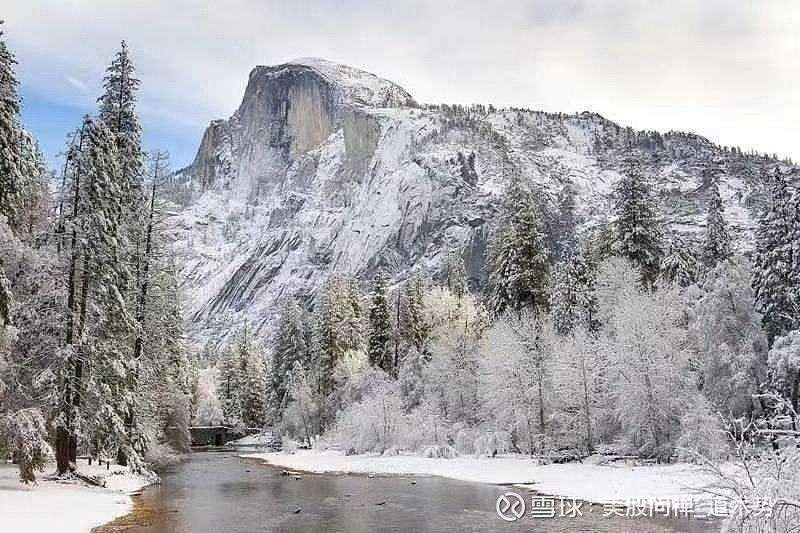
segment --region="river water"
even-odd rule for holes
[[[497,497],[510,490],[521,491],[517,488],[470,483],[434,477],[389,477],[335,474],[303,474],[300,479],[281,475],[281,469],[252,460],[238,457],[235,452],[194,452],[189,460],[162,473],[162,484],[148,488],[137,499],[134,513],[98,530],[103,532],[158,533],[353,532],[468,532],[472,531],[579,532],[683,532],[700,533],[719,531],[719,523],[700,519],[603,517],[603,507],[583,505],[581,517],[536,518],[527,513],[514,523],[502,521],[495,512]],[[523,491],[522,495],[529,502],[532,495]]]

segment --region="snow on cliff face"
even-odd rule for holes
[[[485,243],[498,209],[498,197],[512,171],[539,185],[549,204],[568,180],[577,186],[579,211],[588,226],[608,218],[612,204],[610,193],[619,176],[622,161],[632,146],[642,150],[645,172],[655,177],[667,220],[675,232],[692,238],[703,225],[709,161],[715,159],[723,168],[721,191],[732,230],[746,243],[753,223],[762,173],[777,162],[723,150],[697,135],[674,133],[662,135],[633,132],[592,113],[568,115],[486,107],[418,106],[405,89],[371,74],[318,59],[301,59],[282,65],[253,69],[241,105],[231,118],[210,123],[193,164],[181,173],[192,191],[193,202],[175,218],[174,235],[181,258],[189,332],[197,345],[215,344],[246,322],[268,339],[283,299],[293,295],[308,300],[330,274],[346,274],[368,281],[377,269],[385,269],[400,281],[419,268],[435,276],[443,250],[461,247],[473,285],[481,285]]]

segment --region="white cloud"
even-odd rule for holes
[[[65,81],[70,85],[79,91],[79,92],[84,93],[88,92],[88,88],[86,84],[82,81],[72,76],[66,76]]]
[[[99,89],[102,71],[122,37],[130,42],[143,82],[141,111],[161,119],[196,125],[228,115],[237,107],[250,69],[257,64],[275,64],[299,56],[319,56],[359,66],[400,83],[422,101],[515,105],[555,111],[595,110],[623,124],[645,129],[697,131],[717,142],[800,157],[800,71],[799,5],[790,1],[736,3],[719,0],[666,2],[554,0],[514,1],[370,1],[366,0],[273,2],[244,0],[208,3],[191,0],[46,1],[30,0],[3,7],[7,37],[17,53],[23,78],[55,100],[75,99],[75,91],[53,81],[80,74],[76,79],[92,81],[84,98],[93,100]]]

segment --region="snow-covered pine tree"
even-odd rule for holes
[[[425,317],[425,302],[426,285],[422,276],[416,275],[406,282],[400,295],[399,334],[403,343],[417,352],[424,355],[428,350],[428,344],[430,329]]]
[[[126,197],[125,202],[133,208],[138,200],[137,196],[140,192],[143,164],[141,144],[141,128],[136,115],[136,93],[140,86],[140,80],[136,77],[135,68],[130,56],[126,42],[122,40],[120,49],[106,70],[104,78],[104,92],[98,99],[100,118],[114,134],[117,142],[122,190]]]
[[[140,128],[135,110],[136,100],[136,92],[139,88],[141,82],[136,77],[134,65],[130,57],[126,41],[122,41],[119,50],[106,70],[104,78],[104,93],[97,99],[100,105],[99,116],[107,125],[111,131],[118,135],[122,133],[133,133],[139,136]]]
[[[760,400],[757,396],[768,381],[766,367],[767,340],[762,328],[761,315],[753,308],[752,271],[750,262],[742,256],[733,256],[728,260],[720,262],[705,274],[698,283],[698,291],[691,292],[696,298],[687,314],[689,338],[694,355],[699,388],[717,410],[735,419],[741,417],[749,419],[757,416]]]
[[[241,387],[242,380],[241,371],[241,362],[238,351],[235,346],[229,345],[225,349],[221,358],[218,364],[218,370],[217,393],[222,405],[222,409],[226,426],[239,427],[243,424],[242,420]]]
[[[149,276],[150,280],[143,328],[145,341],[142,352],[148,355],[138,360],[138,374],[135,383],[135,416],[130,427],[135,428],[142,427],[150,439],[164,441],[178,451],[186,451],[188,422],[193,415],[197,384],[196,362],[186,346],[177,275],[174,257],[165,254],[163,249],[164,243],[158,238],[159,249],[156,254],[163,259],[156,260]]]
[[[86,363],[86,379],[81,397],[84,425],[84,436],[91,456],[98,459],[110,459],[122,452],[132,470],[139,473],[144,467],[144,456],[147,446],[147,440],[140,428],[128,426],[125,421],[128,405],[133,402],[133,392],[128,388],[128,375],[133,372],[130,347],[133,336],[133,321],[122,300],[118,299],[111,305],[104,306],[99,326],[88,342],[84,344],[81,355]]]
[[[337,363],[347,351],[359,349],[363,342],[364,326],[362,322],[357,290],[352,280],[345,278],[331,278],[324,284],[315,307],[313,332],[312,337],[313,352],[319,373],[318,391],[325,398],[333,391],[333,372]]]
[[[267,397],[267,381],[266,370],[263,357],[251,342],[247,341],[240,347],[242,362],[242,386],[241,393],[242,421],[247,428],[262,428],[266,426],[268,402]]]
[[[671,240],[667,251],[661,262],[659,279],[668,285],[675,284],[681,287],[687,287],[697,281],[699,269],[699,265],[697,260],[688,246],[677,236],[673,236]]]
[[[5,41],[0,20],[0,155],[0,215],[5,216],[9,225],[16,230],[23,228],[35,206],[41,199],[41,180],[44,176],[44,164],[36,143],[22,128],[20,121],[20,100],[17,92],[18,84],[14,70],[16,62]]]
[[[703,245],[703,261],[707,268],[713,268],[718,262],[726,260],[731,257],[731,238],[724,217],[724,207],[719,190],[718,181],[714,178],[709,187],[709,198],[707,204],[707,211],[705,237]]]
[[[467,275],[462,250],[455,248],[449,248],[444,261],[443,270],[443,276],[445,281],[445,285],[455,297],[462,298],[468,291],[468,286]]]
[[[19,139],[21,134],[19,120],[20,105],[17,90],[18,84],[14,70],[16,61],[12,53],[8,49],[0,25],[0,153],[2,157],[0,161],[0,215],[4,215],[11,225],[15,219],[22,202],[22,185],[23,179]]]
[[[72,182],[72,216],[69,221],[71,229],[71,254],[67,285],[68,295],[65,340],[66,349],[60,394],[61,398],[56,445],[59,473],[67,472],[77,455],[77,439],[76,430],[82,394],[84,371],[92,368],[90,359],[92,352],[91,340],[97,327],[103,326],[119,335],[118,342],[131,344],[130,330],[133,321],[124,303],[130,276],[126,262],[120,261],[121,223],[122,209],[117,178],[119,171],[113,135],[102,122],[85,117],[82,127],[82,143],[73,163]],[[121,363],[126,366],[131,355],[116,352]],[[94,330],[85,338],[87,323]],[[112,325],[104,324],[109,319],[121,321]]]
[[[488,246],[486,262],[488,306],[494,314],[498,315],[508,311],[520,312],[527,308],[536,314],[547,309],[547,281],[549,265],[549,254],[540,227],[540,220],[538,207],[532,193],[523,188],[519,178],[511,178],[503,199],[503,210],[498,227],[494,231]]]
[[[558,258],[562,257],[563,248],[577,248],[577,231],[578,219],[576,202],[577,194],[576,188],[572,180],[568,179],[559,192],[557,200],[558,204],[558,214],[556,219],[552,253],[554,257]]]
[[[795,413],[795,418],[800,412],[800,330],[796,330],[776,339],[769,353],[768,365],[775,378],[777,388],[784,397],[788,399]],[[793,428],[796,432],[799,428],[793,417]]]
[[[640,272],[642,286],[652,290],[658,276],[662,253],[662,235],[658,210],[653,189],[647,178],[643,176],[638,159],[631,157],[626,162],[623,174],[615,188],[615,211],[616,219],[614,223],[615,235],[613,249],[616,254],[629,260]]]
[[[271,407],[276,419],[279,419],[288,402],[287,389],[291,371],[297,361],[304,367],[308,365],[309,349],[309,334],[303,311],[295,299],[289,298],[283,308],[278,323],[273,345],[271,383]]]
[[[144,169],[144,157],[141,145],[141,128],[136,115],[136,93],[140,86],[140,80],[136,78],[135,68],[126,43],[122,41],[120,49],[106,70],[104,78],[104,92],[98,99],[99,117],[112,133],[115,141],[117,162],[119,169],[117,177],[122,220],[121,234],[124,238],[120,244],[120,256],[127,262],[134,266],[135,282],[131,287],[132,291],[124,296],[132,302],[131,307],[137,307],[139,288],[144,282],[143,264],[145,260],[142,256],[145,244],[146,223],[140,213],[147,211],[143,187]]]
[[[136,396],[139,391],[140,367],[145,344],[145,324],[147,313],[148,290],[150,286],[151,266],[156,237],[156,203],[158,186],[168,172],[168,155],[161,151],[154,153],[146,222],[142,225],[137,223],[134,230],[130,223],[132,219],[124,215],[132,205],[122,208],[122,222],[127,231],[131,231],[133,239],[143,239],[142,243],[136,245],[136,285],[131,306],[134,311],[136,330],[132,347],[131,371],[127,377],[127,384],[130,392],[127,396],[132,401],[125,405],[125,424],[129,429],[128,433],[132,433],[140,426],[137,422],[137,408],[135,404]],[[117,458],[118,464],[127,465],[127,459],[122,449]],[[121,202],[131,201],[123,193]],[[169,405],[179,405],[181,401],[169,401]],[[120,161],[120,169],[125,164],[124,157]],[[177,291],[172,296],[178,298]],[[179,336],[175,341],[180,342]],[[144,231],[140,235],[139,229]],[[167,319],[168,315],[162,318]]]
[[[562,250],[561,258],[554,270],[551,297],[551,314],[553,327],[559,335],[570,335],[574,329],[579,327],[586,331],[590,332],[596,329],[597,314],[596,310],[597,304],[594,292],[594,275],[580,251],[566,245]]]
[[[370,364],[381,369],[388,374],[396,375],[396,370],[393,363],[393,355],[391,350],[392,330],[389,306],[387,299],[386,277],[381,272],[375,275],[369,312],[368,344],[367,351]]]
[[[776,168],[769,178],[770,193],[756,229],[756,243],[753,258],[753,285],[756,309],[763,315],[763,322],[770,344],[776,338],[798,327],[800,319],[800,275],[794,268],[794,240],[798,238],[795,227],[799,224],[791,208],[791,196],[787,182],[780,169]]]

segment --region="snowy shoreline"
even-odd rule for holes
[[[106,488],[88,486],[78,481],[61,481],[49,480],[42,476],[37,485],[24,485],[19,481],[17,466],[12,464],[0,464],[0,516],[7,531],[17,531],[29,533],[49,533],[55,531],[62,533],[86,533],[130,512],[134,508],[131,494],[152,483],[151,479],[130,473],[126,467],[114,465],[107,471],[105,466],[89,465],[83,460],[79,460],[78,469],[83,474],[103,477],[106,481]],[[45,474],[55,471],[55,463],[47,467]]]
[[[697,466],[686,464],[635,466],[620,464],[601,464],[597,461],[578,463],[540,465],[527,458],[516,456],[505,456],[492,458],[459,457],[451,459],[433,459],[411,455],[389,456],[363,455],[347,456],[337,451],[303,451],[292,453],[271,453],[241,454],[245,458],[260,459],[272,465],[294,470],[316,473],[336,473],[394,475],[431,475],[465,481],[501,485],[515,485],[556,497],[573,498],[600,504],[654,500],[691,500],[699,504],[707,504],[712,498],[700,490],[711,478]]]

